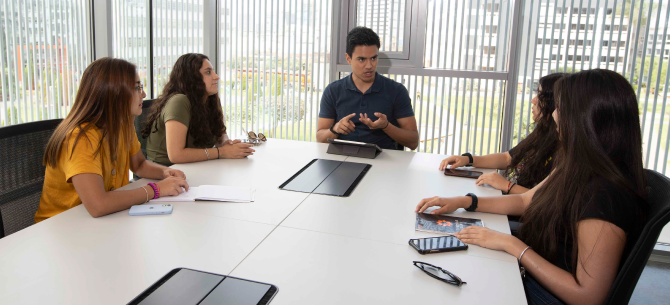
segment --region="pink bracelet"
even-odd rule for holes
[[[149,186],[151,186],[154,192],[154,197],[151,199],[155,199],[159,198],[159,193],[158,186],[154,183],[148,183]]]

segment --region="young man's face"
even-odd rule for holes
[[[353,74],[362,81],[367,82],[373,82],[375,76],[378,56],[379,50],[377,46],[373,45],[371,46],[359,45],[354,48],[351,57],[349,54],[345,54],[347,61],[352,67]]]

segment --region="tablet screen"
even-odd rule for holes
[[[224,276],[217,275],[186,269],[181,269],[156,289],[139,303],[141,305],[161,305],[182,304],[180,305],[197,304],[201,300],[224,279]]]
[[[217,305],[221,304],[232,305],[257,305],[259,302],[271,287],[271,285],[258,283],[234,278],[226,277],[199,305]]]
[[[270,284],[258,282],[183,268],[179,268],[171,271],[129,303],[131,305],[190,305],[209,305],[216,304],[239,305],[247,305],[268,304],[278,292],[277,287]]]

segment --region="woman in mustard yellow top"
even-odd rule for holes
[[[133,126],[134,117],[142,114],[142,100],[146,96],[134,65],[124,60],[111,58],[101,58],[90,64],[83,74],[72,110],[55,131],[47,145],[44,160],[46,167],[45,179],[39,207],[34,220],[39,222],[83,203],[90,215],[96,217],[127,209],[133,205],[142,204],[152,198],[177,195],[189,187],[182,172],[147,161],[142,153]],[[138,189],[111,192],[129,183],[129,169],[141,177],[164,180],[152,185],[146,185]]]

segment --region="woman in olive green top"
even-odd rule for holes
[[[238,140],[232,141],[227,138],[221,105],[218,94],[218,75],[214,72],[211,64],[207,56],[201,54],[189,53],[181,56],[176,62],[170,75],[169,81],[165,86],[162,93],[152,107],[142,136],[147,138],[147,159],[169,166],[175,163],[184,163],[224,158],[244,158],[253,154],[252,144],[242,143]]]

